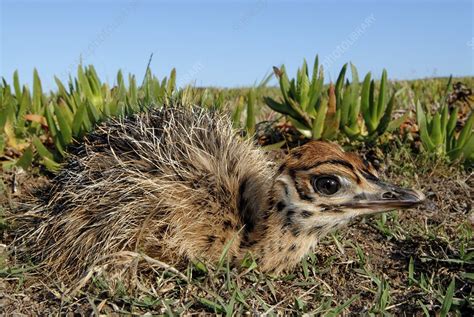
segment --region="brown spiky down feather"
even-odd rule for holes
[[[45,189],[32,208],[18,217],[21,225],[16,245],[20,251],[66,279],[75,279],[97,267],[114,266],[117,255],[140,254],[173,266],[190,260],[217,263],[224,254],[231,263],[238,264],[249,254],[255,258],[262,271],[280,272],[294,267],[314,247],[322,235],[348,223],[353,218],[399,207],[409,207],[422,201],[424,197],[420,192],[404,189],[382,182],[371,166],[356,155],[344,152],[339,146],[331,143],[312,141],[292,151],[277,169],[251,141],[239,138],[227,115],[194,107],[170,106],[136,115],[127,119],[113,120],[100,126],[78,146],[72,149],[69,159],[50,187]]]
[[[248,141],[238,140],[228,118],[220,114],[196,108],[187,109],[174,107],[140,114],[126,120],[113,120],[102,126],[86,138],[84,143],[74,149],[67,163],[54,181],[54,186],[44,191],[43,203],[28,212],[30,219],[34,219],[35,225],[29,224],[25,235],[27,250],[30,256],[46,265],[50,270],[62,273],[70,277],[78,277],[105,256],[124,250],[138,251],[171,264],[179,263],[183,258],[217,261],[226,243],[233,241],[228,254],[235,257],[239,256],[240,231],[255,215],[239,211],[239,186],[245,181],[248,190],[261,199],[254,201],[256,210],[264,210],[272,175],[272,170],[263,154]]]

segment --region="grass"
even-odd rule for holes
[[[127,280],[117,281],[109,276],[93,275],[88,283],[74,294],[66,294],[66,287],[32,267],[12,262],[2,264],[1,275],[8,294],[5,307],[21,313],[33,308],[38,312],[63,313],[77,311],[83,313],[140,315],[146,313],[172,315],[195,312],[220,314],[227,316],[260,313],[271,316],[297,314],[336,316],[349,313],[373,316],[388,315],[459,315],[473,311],[473,294],[472,290],[474,258],[473,229],[467,218],[470,200],[467,184],[470,176],[462,169],[439,162],[435,158],[424,155],[413,157],[410,148],[394,146],[387,152],[386,165],[382,166],[388,178],[421,187],[426,192],[432,190],[437,194],[429,200],[437,207],[424,207],[417,210],[391,213],[360,221],[323,239],[314,254],[310,254],[294,272],[284,276],[271,276],[260,273],[255,262],[250,257],[238,268],[232,268],[224,261],[214,267],[201,263],[189,263],[187,267],[180,268],[180,274],[158,265],[148,264],[134,276],[139,282],[137,288],[128,288]],[[27,301],[21,294],[28,294]]]
[[[469,219],[472,209],[473,174],[469,167],[423,151],[416,137],[398,132],[383,137],[375,147],[369,147],[363,143],[344,143],[348,149],[357,150],[370,160],[380,166],[381,174],[396,183],[421,189],[427,194],[428,201],[426,205],[410,211],[397,211],[358,221],[322,239],[314,253],[308,255],[297,269],[283,276],[273,276],[260,273],[257,265],[250,255],[239,267],[230,267],[223,256],[221,261],[215,266],[199,262],[186,264],[176,269],[138,255],[131,261],[123,264],[123,268],[141,268],[122,281],[101,273],[99,268],[79,285],[64,285],[45,270],[17,260],[14,251],[7,254],[6,248],[14,236],[14,226],[4,216],[10,205],[21,201],[28,190],[48,180],[43,170],[36,165],[26,173],[17,167],[2,173],[0,185],[0,298],[6,314],[108,314],[141,315],[145,313],[170,316],[193,313],[207,313],[233,316],[246,314],[279,315],[313,315],[336,316],[343,314],[378,316],[392,315],[447,316],[474,315],[474,259],[473,224]],[[222,108],[233,112],[236,106],[255,92],[252,118],[246,117],[248,107],[243,107],[236,126],[246,130],[257,122],[257,136],[271,138],[273,143],[295,137],[294,144],[302,141],[279,116],[262,105],[262,96],[278,97],[279,89],[272,87],[261,87],[253,92],[249,89],[193,88],[180,93],[186,100],[206,106],[218,99]],[[418,99],[438,110],[448,78],[389,83],[398,91],[398,108],[405,111],[413,109]],[[474,86],[474,78],[458,79],[470,87]],[[269,122],[269,128],[264,132],[258,128],[261,121]],[[280,151],[270,156],[281,157]]]

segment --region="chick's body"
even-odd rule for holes
[[[42,219],[35,231],[28,234],[34,255],[55,270],[64,271],[73,276],[81,273],[103,257],[122,250],[138,251],[172,264],[180,262],[183,258],[216,261],[221,255],[225,245],[229,243],[228,257],[235,260],[243,255],[240,249],[241,241],[249,228],[267,208],[268,190],[272,180],[272,170],[263,154],[248,142],[239,140],[227,119],[221,115],[196,108],[188,109],[168,108],[134,116],[124,121],[112,121],[100,127],[86,138],[85,142],[73,150],[73,154],[56,179],[44,203],[34,209]]]
[[[354,154],[344,152],[338,145],[317,141],[312,141],[292,151],[278,168],[274,167],[260,150],[251,143],[238,137],[227,116],[202,109],[171,106],[137,115],[125,120],[113,120],[99,127],[80,145],[73,149],[68,161],[51,186],[31,210],[21,215],[23,239],[19,239],[25,252],[54,272],[73,279],[101,263],[112,262],[112,255],[129,251],[142,252],[149,256],[171,264],[184,263],[183,259],[217,262],[224,253],[234,265],[251,253],[257,261],[261,270],[279,272],[294,267],[314,246],[321,236],[348,223],[351,219],[397,208],[411,207],[423,201],[425,195],[415,190],[401,188],[381,181],[372,166]]]

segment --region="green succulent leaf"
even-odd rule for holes
[[[269,97],[264,97],[264,100],[267,105],[276,112],[291,116],[291,117],[296,118],[294,119],[299,118],[299,117],[298,113],[297,113],[285,103],[280,103]]]
[[[347,136],[351,139],[357,139],[360,135],[360,131],[357,126],[352,127],[348,126],[343,126],[343,130]]]
[[[395,98],[395,94],[392,94],[392,95],[389,101],[377,128],[377,132],[380,136],[381,135],[386,131],[391,121],[393,108],[394,108]]]
[[[328,105],[327,107],[327,101],[323,100],[320,107],[316,117],[314,121],[313,120],[312,134],[312,138],[315,139],[321,139],[324,128],[324,124],[326,117]]]
[[[441,117],[439,113],[436,113],[432,121],[431,130],[430,132],[431,138],[436,147],[438,147],[443,144],[443,134],[441,128]]]
[[[22,98],[22,91],[19,79],[18,71],[16,70],[13,75],[13,85],[15,92],[15,96],[17,100],[21,100]]]
[[[359,92],[360,88],[358,72],[355,66],[351,63],[352,82],[350,87],[351,93],[351,98],[350,102],[351,106],[350,113],[348,119],[349,124],[353,124],[357,122],[360,111]]]
[[[72,119],[70,118],[64,105],[63,106],[59,105],[55,105],[55,113],[59,127],[61,138],[62,143],[63,147],[64,147],[72,142]]]
[[[21,157],[18,160],[15,165],[20,167],[24,169],[24,170],[28,169],[31,165],[33,161],[34,156],[33,154],[33,150],[32,146],[29,146],[23,153]]]
[[[382,117],[385,109],[385,105],[387,92],[387,71],[384,69],[382,73],[381,81],[380,84],[378,100],[377,105],[377,114],[376,118],[378,119]]]
[[[348,64],[346,64],[348,63],[344,64],[340,72],[336,81],[335,88],[336,95],[341,93],[342,87],[344,83],[346,73]]]
[[[370,108],[370,103],[369,99],[370,99],[371,74],[369,72],[365,77],[362,86],[361,97],[361,101],[360,106],[363,118],[367,125],[371,120]]]
[[[462,152],[462,157],[466,160],[470,160],[470,161],[474,160],[474,134],[471,134],[467,142],[464,144]]]
[[[86,126],[85,131],[89,131],[91,127],[90,121],[89,124],[85,123],[85,119],[87,112],[87,108],[86,103],[81,103],[77,111],[74,116],[72,124],[72,134],[77,137],[81,134],[82,129],[81,129],[83,124]]]
[[[34,136],[33,135],[32,142],[40,156],[45,157],[52,159],[53,159],[53,157],[52,153],[49,152],[39,139],[38,137]]]
[[[432,140],[428,132],[428,128],[426,115],[419,101],[418,100],[416,107],[416,114],[417,120],[419,127],[420,132],[420,136],[422,143],[426,150],[430,151],[428,152],[433,152],[436,148],[435,144]]]
[[[387,128],[388,133],[389,132],[392,132],[399,128],[410,116],[410,112],[406,111],[403,115],[396,119],[391,121],[390,122]]]
[[[266,151],[273,151],[281,149],[282,146],[286,144],[286,140],[284,140],[276,143],[263,146],[262,147],[263,150]]]
[[[235,128],[239,128],[241,123],[241,116],[244,105],[244,100],[242,96],[240,96],[238,100],[237,104],[232,114],[232,120],[234,129]]]
[[[349,117],[351,109],[352,104],[351,103],[351,95],[352,95],[350,86],[348,85],[347,84],[343,94],[342,102],[340,103],[341,113],[341,127],[346,125],[353,120],[349,120]]]
[[[55,120],[53,115],[54,109],[53,112],[50,108],[51,105],[48,105],[45,109],[44,113],[45,115],[49,131],[49,132],[53,138],[57,137],[59,128],[58,128]]]
[[[256,119],[255,115],[256,95],[255,89],[251,89],[248,94],[247,114],[246,125],[247,134],[253,136],[255,132]]]
[[[177,69],[173,68],[170,74],[170,77],[167,83],[166,90],[168,96],[171,96],[173,93],[176,87],[176,70]]]
[[[462,130],[461,131],[457,142],[459,147],[463,147],[470,138],[473,133],[472,128],[473,130],[474,116],[474,112],[471,112]]]
[[[340,110],[337,110],[336,113],[330,114],[328,113],[326,116],[326,120],[325,129],[323,132],[322,138],[328,140],[336,139],[339,128],[341,114]]]
[[[448,137],[448,139],[452,138],[455,130],[458,117],[458,108],[454,108],[451,112],[449,116],[449,119],[447,123],[446,130]]]
[[[37,114],[42,114],[43,104],[42,100],[43,98],[42,88],[40,79],[38,73],[36,69],[34,69],[33,80],[33,91],[32,108],[34,113]]]
[[[303,123],[291,117],[288,118],[292,124],[301,134],[307,138],[311,138],[312,136],[312,130],[309,128]]]

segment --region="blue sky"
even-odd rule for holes
[[[453,75],[474,76],[474,42],[473,21],[474,11],[472,1],[407,1],[276,1],[266,0],[244,1],[161,1],[139,0],[101,1],[43,1],[1,0],[1,52],[0,75],[11,81],[12,74],[17,69],[23,82],[31,83],[32,71],[37,67],[46,89],[55,89],[53,75],[65,79],[68,72],[75,71],[81,56],[84,64],[93,64],[103,79],[113,84],[118,68],[142,77],[151,53],[153,53],[152,69],[160,78],[169,73],[172,67],[176,67],[179,83],[186,84],[193,81],[196,85],[230,87],[250,85],[259,80],[275,65],[285,64],[292,75],[305,57],[311,64],[316,54],[326,61],[326,76],[334,80],[340,68],[345,62],[351,61],[358,67],[360,74],[371,70],[378,77],[385,66],[391,79],[405,79]]]

